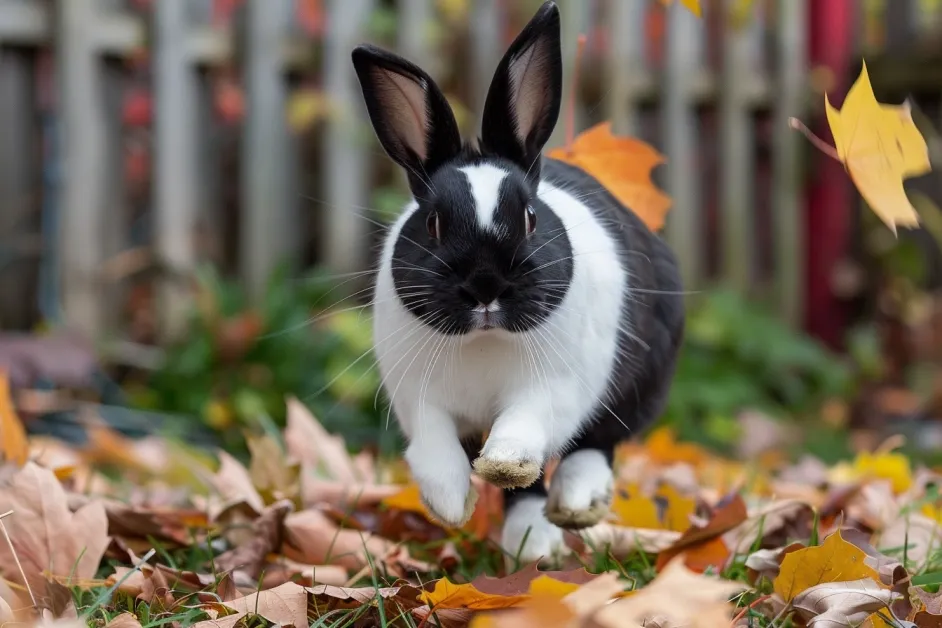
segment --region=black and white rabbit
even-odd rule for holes
[[[389,230],[382,251],[374,298],[374,346],[385,389],[408,443],[406,458],[428,509],[444,523],[458,526],[470,517],[476,497],[470,482],[472,470],[505,490],[506,518],[501,541],[505,551],[526,561],[554,557],[565,551],[562,528],[591,527],[608,513],[613,491],[612,457],[614,445],[652,422],[662,409],[672,376],[685,318],[675,258],[664,242],[584,171],[540,155],[560,112],[562,73],[559,12],[554,2],[546,2],[515,40],[498,66],[486,99],[479,145],[463,145],[452,111],[439,88],[423,70],[397,55],[366,44],[354,49],[353,60],[374,129],[387,154],[406,170],[414,199]],[[547,491],[542,478],[544,464],[553,457],[562,457]]]

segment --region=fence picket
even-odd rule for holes
[[[803,287],[805,251],[804,226],[799,147],[800,136],[789,127],[788,119],[793,116],[800,117],[805,104],[806,74],[807,70],[806,39],[807,8],[805,3],[791,0],[777,0],[777,18],[776,48],[779,64],[776,70],[777,96],[774,109],[774,127],[772,205],[775,240],[775,283],[780,316],[786,321],[794,325],[800,324],[803,310]]]
[[[698,166],[698,116],[695,108],[692,89],[696,84],[701,69],[699,61],[703,38],[699,22],[693,14],[675,2],[667,11],[667,28],[666,59],[663,89],[662,136],[668,161],[665,180],[667,192],[673,196],[673,207],[667,218],[665,234],[677,254],[685,289],[690,290],[699,288],[704,262],[701,226],[701,182]]]

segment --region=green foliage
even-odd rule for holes
[[[736,412],[748,408],[759,409],[772,415],[805,413],[812,410],[826,398],[846,393],[851,383],[851,373],[846,365],[811,338],[790,329],[771,314],[731,292],[720,291],[707,294],[703,300],[689,311],[685,339],[664,419],[673,424],[683,437],[720,446],[733,442],[737,435]]]
[[[329,429],[343,434],[354,448],[381,439],[388,442],[394,436],[380,428],[385,406],[373,403],[380,383],[370,351],[370,328],[368,312],[369,277],[333,280],[318,271],[303,280],[290,279],[280,272],[271,279],[266,295],[256,309],[251,307],[239,283],[221,280],[213,270],[205,269],[198,275],[198,308],[185,341],[169,349],[165,365],[147,382],[148,390],[137,398],[141,406],[197,416],[220,433],[224,446],[242,450],[244,427],[257,431],[285,423],[285,396],[294,395],[307,404]]]

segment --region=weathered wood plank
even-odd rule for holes
[[[171,273],[161,285],[158,303],[161,334],[168,340],[178,338],[184,332],[189,306],[186,285],[182,280],[193,272],[196,264],[195,229],[201,206],[199,188],[202,178],[199,174],[197,112],[198,108],[199,78],[189,55],[188,46],[190,22],[187,13],[187,0],[162,0],[154,6],[154,47],[156,112],[155,125],[155,176],[154,193],[155,251],[162,265]]]
[[[325,88],[343,117],[328,126],[325,147],[325,187],[327,202],[323,246],[326,264],[338,272],[350,272],[363,268],[367,261],[368,248],[365,237],[369,229],[371,216],[363,216],[364,208],[368,203],[370,148],[359,139],[359,132],[366,119],[360,93],[350,58],[351,52],[362,36],[366,21],[374,7],[375,0],[344,0],[331,3],[329,17],[332,28],[328,29],[325,45]]]
[[[697,167],[699,130],[697,111],[692,107],[691,88],[699,74],[702,45],[702,28],[698,18],[676,3],[667,9],[666,65],[664,75],[664,94],[661,118],[664,147],[668,160],[665,181],[666,190],[673,198],[673,207],[667,218],[665,233],[677,255],[685,288],[690,290],[699,288],[704,261],[703,251],[701,189],[700,173]]]
[[[805,3],[788,0],[777,0],[777,19],[776,46],[779,63],[776,76],[778,99],[774,115],[773,171],[772,196],[773,220],[776,248],[775,253],[776,283],[780,316],[793,325],[801,324],[804,304],[804,264],[806,257],[804,234],[803,198],[799,151],[800,136],[788,126],[789,117],[800,117],[805,99],[807,63],[806,52],[806,31],[807,15]]]
[[[282,49],[290,18],[291,0],[247,0],[245,7],[246,34],[245,81],[247,103],[242,160],[241,255],[242,275],[252,299],[256,301],[262,297],[272,273],[279,263],[291,259],[295,253],[295,211],[297,198],[292,198],[288,188],[289,141],[285,115],[287,88],[284,73]]]
[[[606,74],[608,82],[608,89],[605,93],[605,106],[615,134],[635,135],[639,132],[637,113],[640,89],[648,81],[644,53],[644,20],[647,3],[642,0],[622,0],[611,3],[611,53],[606,61]]]

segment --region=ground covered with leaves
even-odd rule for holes
[[[695,627],[736,626],[942,626],[941,474],[896,452],[899,438],[833,467],[809,456],[791,461],[771,447],[751,455],[749,464],[719,457],[691,443],[678,442],[669,428],[654,429],[643,441],[622,444],[617,453],[617,492],[608,521],[567,538],[571,552],[558,566],[523,565],[497,547],[503,506],[500,491],[484,485],[474,518],[461,530],[443,529],[428,516],[401,460],[379,460],[369,453],[350,454],[342,438],[327,432],[303,404],[289,398],[285,431],[249,438],[250,459],[246,465],[223,451],[210,455],[158,437],[131,440],[92,422],[87,445],[80,449],[46,437],[27,438],[5,391],[0,406],[0,514],[5,539],[0,539],[0,624],[63,626],[510,626]]]

